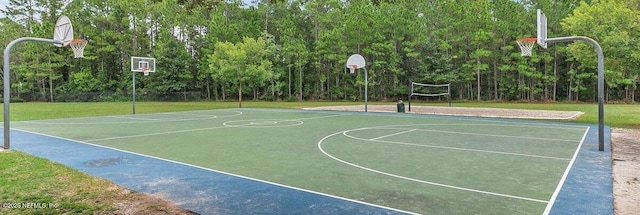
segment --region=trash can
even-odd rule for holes
[[[404,113],[405,111],[405,106],[402,100],[399,100],[397,104],[397,112],[400,113]]]

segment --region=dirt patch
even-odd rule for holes
[[[640,209],[640,129],[622,129],[614,128],[611,133],[612,141],[613,175],[614,212],[619,215],[632,214],[637,214]]]
[[[637,214],[640,208],[640,129],[626,129],[612,128],[611,136],[612,146],[612,168],[614,204],[614,214],[618,215]],[[436,107],[426,106],[416,106],[411,108],[411,113],[422,114],[454,115],[463,116],[490,117],[537,119],[557,119],[576,120],[583,112],[571,111],[520,110],[511,109],[489,108]],[[305,109],[312,110],[358,111],[364,111],[364,105],[354,105],[350,106],[334,106],[310,108]],[[396,105],[368,105],[368,111],[375,112],[396,112]]]
[[[121,196],[116,200],[111,200],[114,201],[113,205],[116,209],[115,214],[129,215],[138,214],[162,215],[193,214],[197,214],[190,211],[185,210],[179,207],[174,204],[152,195],[143,194],[135,193],[130,193],[129,191],[123,190]]]
[[[491,117],[508,118],[533,119],[549,119],[572,120],[576,119],[583,114],[583,112],[575,111],[560,111],[538,110],[505,109],[497,108],[479,108],[457,107],[418,106],[413,106],[410,113],[423,114],[452,115],[459,116]],[[307,110],[324,110],[347,111],[364,111],[364,105],[351,105],[349,106],[330,106],[322,107],[304,108]],[[368,105],[367,110],[373,112],[396,112],[397,110],[395,105]],[[406,112],[409,108],[405,106]]]

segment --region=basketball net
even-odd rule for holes
[[[357,65],[349,65],[348,69],[349,68],[351,74],[354,74],[357,68]]]
[[[525,38],[517,40],[517,44],[518,44],[521,50],[521,56],[531,56],[532,54],[532,50],[534,46],[537,41],[537,38]]]
[[[142,67],[141,69],[144,75],[144,76],[148,76],[149,74],[149,68],[147,67]]]
[[[74,53],[74,57],[77,58],[83,58],[83,52],[85,47],[88,42],[88,40],[82,39],[74,39],[70,42],[69,46],[70,45]]]

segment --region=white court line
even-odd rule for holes
[[[450,147],[433,145],[423,144],[416,144],[400,142],[389,141],[379,140],[374,140],[372,141],[381,142],[395,144],[404,145],[417,146],[422,147],[437,148],[455,150],[466,151],[479,152],[497,154],[509,155],[520,156],[528,157],[541,158],[547,159],[562,160],[566,161],[571,160],[567,158],[557,157],[538,155],[526,154],[520,153],[502,152],[498,151],[482,150],[464,148]]]
[[[473,133],[450,131],[437,130],[425,129],[415,129],[430,132],[434,132],[460,134],[482,136],[500,137],[509,138],[518,138],[525,139],[544,140],[555,141],[570,142],[575,142],[575,140],[571,140],[548,138],[531,137],[519,136],[501,135],[493,134]],[[488,125],[482,124],[408,124],[404,125],[398,125],[384,126],[368,127],[348,130],[350,131],[354,130],[377,129],[391,129],[396,130],[403,129],[401,130],[408,129],[403,127],[412,126],[512,126],[510,125],[496,125],[486,124]],[[582,130],[585,128],[581,129]]]
[[[416,146],[421,147],[437,148],[444,149],[464,151],[480,152],[485,153],[499,154],[519,156],[539,158],[559,160],[563,160],[568,161],[568,158],[556,157],[549,156],[537,155],[518,153],[505,152],[486,150],[473,149],[454,147],[440,146],[436,145],[424,144],[419,144],[399,142],[394,141],[376,140],[361,138],[353,136],[346,133],[349,132],[344,130],[343,135],[351,138],[366,141],[370,141],[386,143],[402,145]]]
[[[106,141],[110,140],[121,139],[131,138],[144,137],[159,135],[165,135],[170,134],[190,132],[207,130],[211,130],[215,129],[224,128],[243,127],[241,126],[224,126],[220,127],[214,127],[202,128],[182,130],[169,131],[165,132],[150,133],[144,134],[131,135],[115,137],[100,138],[96,139],[83,140],[83,141],[92,142]],[[331,117],[344,116],[342,115],[331,115],[327,116],[316,117],[306,118],[301,118],[304,119],[314,119],[327,118]],[[298,121],[295,119],[283,119],[280,121]],[[251,119],[249,120],[241,120],[244,121],[258,121],[263,119]]]
[[[487,123],[435,123],[431,124],[402,124],[398,125],[378,126],[374,128],[397,127],[411,125],[416,125],[439,126],[483,126],[506,127],[510,127],[531,128],[557,129],[570,130],[577,130],[581,131],[590,126],[552,126],[548,125],[538,126],[526,123],[503,123],[499,124]]]
[[[90,142],[94,142],[110,140],[121,139],[129,138],[142,137],[171,134],[189,132],[200,131],[217,129],[224,128],[230,128],[226,126],[222,126],[224,127],[218,127],[200,128],[196,129],[180,130],[164,132],[152,133],[144,134],[132,135],[116,137],[102,138],[98,139],[82,140],[83,141]]]
[[[205,117],[217,117],[217,115],[200,114],[191,114],[187,113],[173,112],[167,112],[163,113],[159,113],[157,114],[168,115],[173,115],[184,116],[188,116]]]
[[[294,120],[272,119],[249,119],[247,120],[241,120],[227,121],[223,123],[224,126],[229,127],[234,127],[251,128],[255,129],[266,128],[278,128],[295,126],[299,126],[305,123],[302,121]],[[279,125],[280,122],[292,122],[294,123],[290,124]],[[263,123],[265,122],[270,122],[267,124]]]
[[[374,204],[361,201],[319,192],[296,187],[291,186],[268,181],[235,174],[218,170],[203,167],[195,165],[167,159],[144,154],[128,151],[111,147],[75,140],[70,139],[51,135],[28,131],[19,129],[13,129],[20,131],[33,134],[40,135],[57,139],[69,141],[73,142],[117,151],[125,153],[149,158],[168,162],[191,167],[208,171],[240,178],[272,185],[280,187],[287,188],[300,191],[319,195],[327,197],[346,201],[388,210],[414,215],[418,215],[420,213],[411,212],[393,208]]]
[[[122,119],[139,120],[143,120],[154,121],[158,121],[161,119],[154,119],[144,118],[136,117],[120,116],[105,116],[108,118],[115,118]]]
[[[468,188],[450,185],[421,180],[393,174],[361,166],[345,161],[333,156],[325,151],[322,147],[323,141],[333,136],[343,133],[345,131],[341,131],[327,136],[323,138],[319,141],[317,145],[320,151],[327,156],[339,162],[362,169],[368,171],[393,177],[411,181],[426,184],[437,186],[466,191],[484,194],[503,197],[523,200],[542,203],[548,203],[548,201],[537,199],[531,198],[512,195],[498,193]]]
[[[412,130],[403,131],[391,134],[378,137],[369,139],[370,140],[376,140],[384,138],[398,135],[411,132],[418,130],[416,129],[410,129]]]
[[[516,125],[519,127],[531,127],[554,128],[565,129],[578,130],[582,130],[587,126],[576,124],[569,124],[555,123],[555,124],[539,122],[523,122],[519,121],[513,122],[510,121],[521,120],[523,119],[494,118],[479,118],[481,117],[464,118],[464,116],[431,115],[393,115],[385,114],[379,113],[381,114],[372,114],[366,116],[379,117],[404,117],[422,119],[450,120],[455,121],[473,121],[478,122],[501,123],[499,124],[484,124],[487,125],[501,125],[503,126]]]
[[[41,120],[21,121],[16,122],[18,123],[30,123],[35,124],[58,125],[94,125],[117,124],[135,124],[142,123],[165,122],[174,122],[193,121],[215,119],[223,118],[227,118],[241,115],[244,114],[240,111],[227,111],[235,114],[221,116],[215,115],[202,115],[206,118],[173,119],[165,119],[133,118],[126,118],[126,115],[106,116],[79,117],[55,119]],[[91,119],[100,119],[103,118],[115,118],[132,119],[136,121],[114,122],[86,122],[87,120],[91,121]],[[74,120],[76,119],[82,120],[82,122],[55,122],[62,120]],[[150,116],[164,114],[168,113],[150,113],[148,114],[139,114],[142,116]],[[224,112],[225,110],[220,111],[214,111],[217,112]]]
[[[547,205],[543,214],[548,215],[553,206],[558,195],[567,177],[569,172],[573,165],[576,159],[583,144],[590,129],[590,127],[588,127],[585,132],[580,143],[567,167],[552,196]]]
[[[303,120],[318,119],[327,118],[343,116],[348,116],[353,114],[339,114],[337,115],[331,115],[315,117],[302,118],[292,119],[289,120]]]
[[[529,137],[519,136],[502,135],[490,134],[470,133],[466,132],[446,131],[439,130],[423,129],[416,129],[418,130],[437,133],[445,133],[456,134],[471,135],[480,136],[497,137],[518,139],[522,139],[543,140],[555,141],[570,142],[575,142],[575,140],[556,139],[552,138]]]

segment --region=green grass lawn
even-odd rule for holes
[[[0,199],[0,203],[44,203],[56,206],[42,209],[20,209],[0,208],[0,214],[18,214],[103,213],[112,214],[118,211],[113,205],[121,199],[131,199],[134,194],[120,191],[112,184],[106,181],[95,178],[41,158],[37,158],[17,151],[0,152]],[[131,102],[107,102],[103,103],[11,103],[10,121],[17,121],[91,116],[120,115],[130,114],[132,110]],[[597,124],[597,104],[551,103],[506,103],[484,102],[459,102],[452,105],[460,107],[482,107],[547,110],[580,111],[585,113],[576,121],[582,123]],[[239,107],[237,102],[140,102],[136,104],[136,113],[148,113],[178,111],[229,108]],[[605,104],[605,124],[613,127],[624,128],[640,128],[640,105],[635,104]],[[258,108],[290,108],[294,109],[308,107],[338,105],[359,105],[363,102],[243,102],[243,107]],[[448,105],[445,103],[420,103],[415,105]],[[373,102],[372,104],[395,104]],[[114,189],[103,189],[110,186]]]
[[[0,198],[3,205],[0,213],[7,214],[16,214],[33,213],[48,214],[71,213],[93,213],[111,210],[111,206],[102,204],[92,204],[92,200],[98,197],[96,190],[97,187],[86,186],[87,184],[100,185],[106,185],[108,182],[95,179],[58,164],[56,164],[45,159],[29,156],[20,152],[12,151],[0,153],[0,173],[2,176],[0,179]],[[64,184],[75,184],[71,187]],[[37,203],[37,205],[29,205],[29,203]]]

